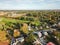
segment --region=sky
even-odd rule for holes
[[[53,9],[60,9],[60,0],[0,0],[0,10],[40,10]]]

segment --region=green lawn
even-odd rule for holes
[[[15,22],[23,23],[27,23],[31,21],[23,20],[14,19],[8,18],[4,18],[4,16],[1,20],[1,22],[8,23],[8,22],[17,23]],[[31,22],[37,26],[40,25],[40,22],[38,21],[33,21]]]

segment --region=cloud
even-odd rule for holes
[[[59,8],[60,10],[60,6],[59,5],[60,3],[57,3],[60,1],[60,0],[1,0],[3,1],[0,0],[0,9],[58,9]]]
[[[60,0],[46,0],[46,2],[54,3],[55,2],[60,2]]]
[[[60,0],[51,0],[54,1],[60,1]]]

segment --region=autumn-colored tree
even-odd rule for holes
[[[21,31],[22,31],[27,34],[28,32],[28,25],[25,23],[24,23],[21,29]]]
[[[0,40],[3,41],[7,39],[6,37],[7,33],[5,31],[1,31],[0,29]]]
[[[7,39],[6,35],[7,35],[6,31],[2,30],[4,31],[0,30],[0,40],[1,42],[5,42],[10,43],[10,41],[11,40]]]
[[[20,32],[16,29],[15,28],[13,36],[16,37],[20,36]]]

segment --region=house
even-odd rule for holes
[[[16,41],[18,41],[22,43],[24,41],[24,37],[19,37],[21,38],[17,38]]]
[[[30,25],[29,27],[28,25],[28,29],[29,31],[32,30]]]
[[[49,28],[48,24],[47,26],[46,24],[46,28]]]
[[[41,37],[42,37],[42,33],[40,32],[38,32],[38,36]]]
[[[53,27],[57,26],[57,24],[53,24]]]
[[[47,36],[49,34],[47,32],[43,32],[45,33],[43,34]]]
[[[24,41],[24,37],[18,37],[20,38],[16,38],[13,44],[12,42],[11,45],[21,45]]]
[[[37,25],[36,27],[35,27],[37,31],[38,29]]]
[[[54,43],[50,42],[48,42],[47,45],[56,45]]]
[[[60,22],[58,22],[57,26],[60,28]]]
[[[33,42],[33,45],[37,45],[41,44],[39,40],[37,38],[36,41]]]
[[[42,25],[41,27],[40,25],[40,29],[43,29]]]

